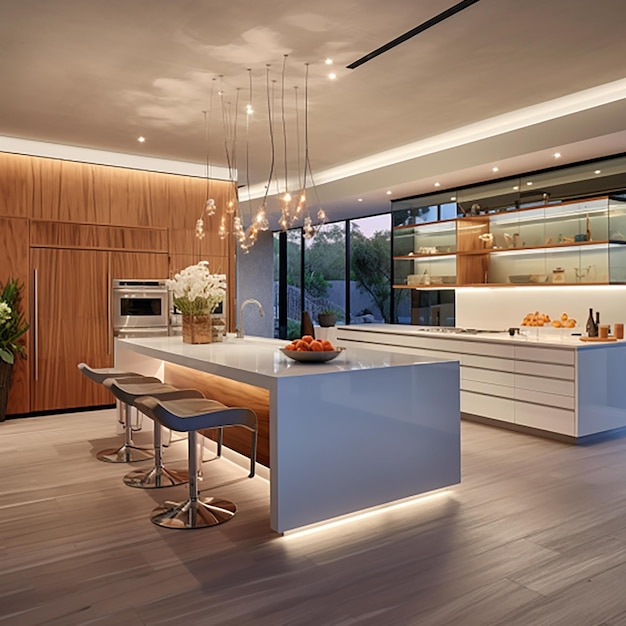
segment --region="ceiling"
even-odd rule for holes
[[[234,151],[242,199],[261,196],[271,167],[266,84],[269,75],[277,177],[297,178],[302,169],[304,113],[308,109],[309,155],[319,198],[331,220],[387,210],[391,199],[443,189],[556,165],[554,151],[562,153],[559,164],[626,151],[626,38],[622,35],[626,6],[623,0],[482,0],[354,70],[346,65],[456,4],[454,0],[338,0],[217,3],[210,0],[0,0],[0,149],[53,155],[56,147],[20,143],[16,138],[138,156],[133,162],[160,169],[149,157],[178,161],[181,169],[203,176],[207,165],[227,167],[222,120],[231,135],[236,110],[243,111],[252,91],[253,115],[237,114],[237,140]],[[307,62],[309,74],[307,108],[303,81]],[[97,152],[85,160],[99,161]]]

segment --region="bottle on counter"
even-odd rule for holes
[[[596,314],[597,322],[594,318],[593,311],[592,307],[589,310],[589,316],[587,320],[586,326],[586,330],[588,337],[598,337],[599,313]]]

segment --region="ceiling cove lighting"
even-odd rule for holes
[[[554,156],[555,160],[556,159],[562,158],[560,157],[562,156],[560,152],[555,152],[553,156]]]
[[[499,171],[499,167],[495,166],[493,167],[492,168],[492,172],[496,173],[497,172]]]
[[[386,195],[391,195],[392,193],[392,191],[391,190],[387,190],[386,193]]]
[[[478,2],[480,0],[464,0],[419,25],[355,61],[346,67],[349,69],[355,69],[365,63],[370,61],[381,54],[386,52],[404,42],[447,19],[459,12]]]
[[[138,137],[137,141],[140,143],[144,143],[146,141],[145,137],[141,136],[139,137]]]

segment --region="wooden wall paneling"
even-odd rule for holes
[[[31,344],[31,358],[33,378],[31,386],[31,411],[38,411],[111,404],[111,396],[106,389],[89,381],[77,368],[77,364],[84,361],[94,367],[106,367],[111,365],[110,342],[110,324],[108,306],[108,252],[41,248],[31,250],[31,266],[36,277],[36,288],[33,295],[37,313],[33,320],[34,326]]]
[[[110,271],[111,279],[142,279],[165,278],[169,278],[169,261],[167,253],[137,253],[112,251],[110,258]]]
[[[198,389],[208,398],[216,400],[228,406],[237,406],[250,408],[257,414],[258,424],[258,438],[257,461],[268,467],[270,463],[269,450],[269,391],[258,387],[165,362],[164,381],[177,387]],[[224,445],[250,457],[250,432],[243,428],[224,428]],[[201,431],[207,436],[215,439],[215,430]]]
[[[0,153],[0,216],[25,217],[30,217],[32,213],[34,186],[33,158],[25,156],[6,153]]]
[[[132,170],[121,168],[111,168],[111,223],[115,225],[149,226],[157,226],[166,227],[168,223],[167,213],[168,199],[168,175],[138,170]]]
[[[96,197],[101,198],[101,193],[96,194],[94,186],[94,165],[53,159],[42,159],[37,159],[33,213],[34,218],[84,223],[109,223],[110,216],[106,206],[96,206]]]
[[[29,293],[29,223],[28,219],[10,218],[0,218],[0,282],[4,283],[11,278],[17,278],[23,286],[21,304],[22,310],[27,320],[29,319],[30,304]],[[17,357],[13,370],[13,376],[7,406],[7,414],[21,414],[30,412],[30,383],[29,364],[27,360]],[[30,331],[22,338],[28,354],[31,332]]]

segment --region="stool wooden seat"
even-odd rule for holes
[[[135,445],[132,440],[132,426],[130,406],[124,403],[119,404],[124,414],[124,443],[117,448],[106,449],[97,453],[96,458],[101,461],[115,463],[123,463],[143,461],[153,458],[152,451],[144,449]],[[76,366],[89,379],[98,384],[104,384],[106,380],[122,380],[140,382],[160,382],[158,378],[150,377],[116,368],[93,368],[85,363],[80,363]]]
[[[229,520],[236,514],[236,507],[234,503],[220,498],[212,497],[199,498],[198,490],[196,436],[198,430],[236,426],[242,426],[252,432],[252,441],[249,478],[255,475],[257,439],[257,416],[250,408],[228,407],[214,400],[195,398],[168,400],[147,396],[137,399],[135,403],[138,409],[170,429],[188,433],[189,496],[184,502],[167,502],[154,509],[150,520],[157,525],[167,528],[178,529],[192,529],[213,526]]]
[[[105,381],[104,385],[109,388],[115,397],[128,406],[134,406],[137,399],[147,395],[156,398],[174,400],[188,398],[205,398],[200,391],[193,389],[180,389],[161,382],[157,379],[149,380],[126,378],[119,379],[112,378]],[[153,418],[154,448],[154,463],[151,468],[134,470],[122,478],[125,484],[132,487],[147,489],[163,488],[183,484],[187,482],[189,478],[187,470],[179,470],[163,466],[163,452],[161,432],[161,423]]]

